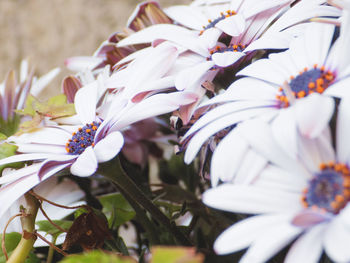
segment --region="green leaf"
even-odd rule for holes
[[[130,205],[123,196],[119,193],[116,193],[112,194],[106,195],[99,197],[99,201],[100,201],[103,207],[102,212],[106,215],[109,225],[110,229],[114,226],[119,226],[133,219],[136,214],[132,207]]]
[[[6,139],[7,137],[5,134],[1,133],[0,134],[0,141],[2,141]]]
[[[20,116],[17,114],[13,114],[15,115],[11,118],[9,118],[6,120],[0,118],[0,133],[1,133],[6,136],[10,136],[16,133],[18,129],[20,122]],[[0,140],[4,140],[2,139],[0,139]]]
[[[195,248],[183,247],[165,247],[155,246],[151,249],[152,257],[151,263],[200,263],[204,262],[204,255],[199,253],[196,253]]]
[[[17,148],[17,146],[11,144],[5,143],[1,143],[0,146],[0,160],[7,157],[14,155],[15,155]],[[23,164],[21,163],[10,163],[12,164],[0,165],[0,174],[1,174],[4,168],[9,167],[14,168],[18,168],[22,167]]]
[[[40,231],[42,231],[53,236],[56,236],[62,233],[62,231],[58,229],[49,222],[50,221],[42,220],[44,221],[40,221],[36,222],[36,224],[39,228],[37,229]],[[54,223],[58,225],[62,228],[66,230],[68,230],[71,226],[73,222],[72,221],[64,220],[53,220]]]
[[[12,233],[7,233],[5,237],[5,245],[8,256],[10,256],[12,252],[17,246],[21,239],[21,234],[14,232]],[[40,261],[37,257],[33,252],[31,252],[25,262],[26,263],[39,263]],[[5,255],[3,253],[2,249],[0,249],[0,263],[5,263],[6,261]],[[0,239],[2,239],[2,235],[0,235]]]
[[[131,257],[119,256],[115,254],[110,254],[104,253],[100,251],[95,250],[88,253],[86,253],[79,255],[75,255],[69,256],[63,259],[60,263],[97,263],[95,262],[102,263],[136,263],[137,261]]]
[[[66,95],[62,94],[49,98],[47,102],[42,103],[38,101],[35,105],[35,110],[41,114],[47,116],[47,117],[56,118],[74,115],[75,113],[75,109],[74,104],[68,104],[67,101]]]
[[[89,212],[90,211],[86,209],[88,208],[82,207],[80,208],[79,208],[75,211],[74,216],[75,219],[79,217],[81,215]]]
[[[28,95],[25,105],[24,109],[14,111],[17,112],[19,114],[24,115],[28,115],[34,117],[34,116],[36,113],[34,106],[35,103],[39,101],[33,96],[32,95]]]

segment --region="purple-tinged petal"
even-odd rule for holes
[[[57,173],[67,167],[73,163],[76,156],[72,155],[65,155],[65,157],[61,156],[64,158],[56,158],[59,160],[47,160],[44,162],[43,163],[38,172],[38,176],[40,179],[41,180],[49,174],[53,174]]]
[[[305,228],[311,227],[324,222],[328,221],[332,219],[332,216],[328,213],[323,213],[309,209],[307,209],[302,211],[293,218],[291,222],[293,225]]]

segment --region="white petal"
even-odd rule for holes
[[[198,32],[191,31],[183,27],[167,24],[159,24],[157,25],[153,25],[135,33],[124,39],[117,44],[118,47],[125,46],[136,44],[149,43],[155,40],[160,39],[168,40],[183,46],[195,52],[204,56],[208,56],[208,50],[201,46],[201,44],[198,39]]]
[[[74,102],[76,111],[78,116],[80,120],[83,125],[93,122],[96,118],[96,111],[97,95],[98,89],[97,82],[94,82],[78,90],[75,96],[75,98]]]
[[[176,75],[175,80],[175,87],[179,90],[188,90],[191,88],[195,85],[200,85],[199,81],[200,81],[203,76],[215,65],[212,61],[206,61],[193,66],[183,70]]]
[[[189,28],[195,29],[197,30],[201,30],[203,26],[204,26],[208,23],[206,18],[205,17],[200,11],[200,9],[189,6],[182,5],[178,5],[176,6],[172,6],[168,8],[165,8],[164,11],[170,18],[183,25]]]
[[[350,252],[348,244],[350,243],[350,230],[347,223],[343,222],[340,218],[337,218],[329,224],[324,237],[324,242],[325,250],[327,254],[330,258],[336,262],[350,262]],[[346,219],[347,221],[350,219],[346,217]]]
[[[245,254],[241,259],[240,263],[253,263],[266,262],[274,255],[291,242],[303,229],[292,226],[286,219],[286,222],[282,222],[277,224],[270,228],[266,231],[265,235],[261,235],[259,239],[258,239],[250,246],[248,250]]]
[[[244,111],[240,111],[227,114],[208,124],[202,129],[195,134],[188,144],[184,159],[186,163],[190,163],[193,160],[203,144],[209,137],[223,129],[230,126],[247,119],[261,115],[266,114],[275,110],[270,108],[251,108]]]
[[[245,56],[245,53],[241,52],[230,52],[226,51],[228,52],[217,52],[212,55],[212,59],[215,64],[216,65],[220,67],[227,67],[233,64],[238,61],[241,57]]]
[[[2,200],[6,200],[6,202],[2,202],[2,204],[0,207],[0,219],[3,215],[12,204],[25,193],[28,191],[40,182],[40,181],[36,173],[32,173],[25,176],[12,183],[7,185],[0,188],[0,199]]]
[[[290,193],[283,191],[271,191],[271,189],[267,189],[250,185],[241,185],[224,184],[206,191],[203,195],[202,199],[205,204],[214,208],[237,213],[249,213],[253,214],[275,212],[287,212],[298,211],[301,207],[300,198],[300,194]]]
[[[215,149],[211,162],[211,175],[210,175],[212,187],[216,187],[220,179],[225,182],[232,180],[235,173],[236,173],[240,163],[244,156],[248,148],[248,146],[245,140],[239,136],[237,129],[236,128],[227,135],[224,138]]]
[[[275,64],[272,60],[266,59],[261,59],[257,61],[256,61],[243,69],[237,74],[241,75],[253,77],[266,81],[270,82],[275,85],[280,86],[287,80],[289,79],[290,75],[289,75],[282,70],[280,66]]]
[[[143,100],[139,103],[132,105],[128,111],[120,118],[114,123],[112,130],[119,130],[135,122],[152,117],[174,111],[174,110],[178,109],[180,105],[185,105],[193,102],[197,100],[197,95],[191,92],[175,92],[167,94],[157,94],[147,98]]]
[[[64,62],[68,69],[74,71],[78,72],[87,70],[87,69],[91,70],[101,63],[103,62],[103,58],[99,57],[85,56],[79,56],[77,57],[71,57],[65,60]]]
[[[295,107],[295,111],[297,120],[297,124],[300,131],[303,135],[309,138],[314,138],[320,134],[326,127],[332,117],[335,105],[334,100],[331,98],[317,94],[312,94],[307,97],[302,99],[297,100]]]
[[[349,98],[345,98],[341,100],[339,107],[337,119],[336,136],[336,144],[337,154],[338,160],[344,163],[349,163],[350,159],[350,140],[349,136],[350,132],[350,100]]]
[[[255,185],[259,186],[263,188],[277,189],[281,191],[285,191],[294,192],[300,194],[304,188],[308,185],[308,179],[302,174],[296,174],[288,172],[288,171],[272,165],[268,165],[260,174],[258,180],[256,180]]]
[[[324,231],[328,224],[322,224],[312,228],[297,239],[289,250],[284,262],[286,263],[303,262],[315,263],[319,262],[319,260],[322,254],[322,242]]]
[[[4,175],[4,171],[3,174],[0,178],[0,185],[5,184],[18,180],[18,179],[28,175],[28,174],[32,174],[38,172],[39,168],[40,168],[41,164],[33,164],[16,170],[12,170]]]
[[[225,33],[233,37],[238,36],[244,31],[245,27],[245,20],[242,15],[238,14],[231,16],[222,20],[215,25],[215,27],[219,28],[221,30]]]
[[[122,147],[124,143],[124,139],[121,133],[117,131],[118,132],[113,132],[109,134],[104,138],[97,143],[94,148],[93,147],[98,162],[105,162],[110,160],[116,156],[118,154]]]
[[[83,177],[89,176],[91,175],[96,171],[98,164],[94,151],[91,146],[87,148],[86,148],[84,152],[79,156],[75,162],[71,165],[70,170],[73,175],[75,175]]]
[[[267,232],[269,228],[275,224],[280,222],[282,218],[286,221],[285,216],[280,216],[275,214],[271,215],[265,215],[253,216],[249,218],[243,220],[235,224],[223,232],[216,240],[214,244],[214,249],[216,253],[221,254],[226,254],[235,252],[245,248],[249,246],[256,239],[266,232]]]

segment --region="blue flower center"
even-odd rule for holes
[[[231,16],[236,15],[236,12],[231,10],[229,10],[225,12],[221,12],[219,17],[213,20],[208,19],[208,25],[204,26],[202,31],[200,31],[200,35],[202,35],[204,31],[210,28],[216,27],[215,26],[215,25],[226,18]]]
[[[331,164],[322,164],[320,172],[314,175],[314,177],[310,180],[309,187],[305,189],[304,193],[302,197],[302,202],[305,208],[311,208],[336,214],[344,207],[350,199],[350,174],[349,170],[346,165],[342,164]]]
[[[86,148],[90,146],[94,146],[94,138],[97,130],[100,124],[96,122],[94,122],[90,124],[87,124],[81,128],[79,128],[77,132],[74,132],[72,138],[68,140],[67,144],[66,145],[66,151],[70,154],[74,155],[78,155],[82,153]]]
[[[318,68],[316,64],[312,69],[305,68],[303,71],[299,72],[299,75],[295,77],[291,75],[291,79],[289,83],[289,87],[291,88],[292,93],[295,98],[302,98],[307,96],[315,92],[322,94],[331,84],[335,78],[335,74],[330,71],[325,71],[325,68],[323,67]],[[281,101],[281,107],[288,107],[289,103],[288,99],[285,93],[281,87],[280,90],[281,94],[276,97]]]

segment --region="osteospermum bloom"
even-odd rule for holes
[[[152,76],[157,76],[157,73],[169,69],[164,77],[147,85],[148,92],[157,92],[173,86],[180,90],[194,91],[202,98],[207,91],[202,86],[203,82],[212,82],[219,72],[223,72],[226,68],[231,66],[238,68],[244,61],[248,61],[255,55],[255,50],[263,48],[285,48],[289,47],[290,38],[299,33],[300,28],[293,25],[316,16],[339,16],[339,11],[333,7],[322,5],[325,1],[301,1],[281,15],[282,11],[292,1],[274,2],[269,4],[263,3],[258,4],[254,1],[238,1],[210,6],[177,6],[171,7],[166,10],[169,16],[179,23],[195,30],[191,30],[177,25],[165,24],[154,25],[129,36],[118,43],[118,47],[153,42],[154,49],[158,49],[159,41],[168,40],[178,52],[173,52],[171,58],[166,51],[159,55],[154,54],[152,64],[159,63],[149,69],[154,68]],[[133,59],[138,66],[144,60],[144,68],[148,67],[150,52],[157,53],[149,47],[120,61],[121,64]],[[180,109],[180,115],[183,122],[188,122],[200,100],[194,104]],[[134,65],[130,64],[125,70],[115,73],[115,78],[119,78],[119,84],[123,78],[132,79]],[[203,32],[196,30],[198,24],[203,24],[206,19],[202,17],[207,13],[212,17],[219,16],[219,18],[213,19]],[[145,93],[146,86],[137,91],[136,95]],[[269,29],[268,27],[275,18],[277,18]],[[226,28],[230,33],[222,31]],[[224,37],[219,38],[225,32]],[[257,39],[259,43],[254,44]],[[126,89],[131,89],[126,85]],[[129,74],[127,73],[130,66]],[[117,85],[118,81],[113,84]],[[231,5],[231,9],[227,10]]]
[[[318,137],[314,139],[299,137],[298,154],[284,153],[279,147],[277,142],[273,140],[274,135],[270,126],[263,122],[245,123],[245,137],[257,152],[268,158],[270,162],[257,177],[244,184],[223,184],[204,193],[203,200],[209,206],[231,212],[252,214],[256,214],[235,224],[223,232],[215,242],[214,247],[215,251],[220,254],[227,254],[249,247],[240,262],[263,262],[267,260],[295,239],[286,257],[285,262],[318,262],[324,249],[328,256],[336,262],[349,262],[350,258],[348,247],[350,240],[349,222],[350,218],[350,163],[349,142],[347,138],[349,131],[349,99],[345,99],[340,104],[337,121],[336,144],[336,151],[333,150],[332,143],[327,129]]]
[[[75,96],[75,108],[81,125],[49,125],[34,132],[11,137],[7,140],[16,145],[18,154],[1,160],[0,165],[16,162],[29,161],[36,161],[31,165],[0,177],[0,184],[4,184],[0,189],[0,195],[9,195],[8,202],[0,210],[5,209],[26,192],[44,180],[64,169],[69,167],[71,174],[79,176],[90,176],[96,171],[99,162],[105,162],[110,160],[118,154],[123,145],[124,141],[121,130],[133,123],[154,116],[170,112],[177,109],[179,105],[191,103],[197,99],[193,94],[181,92],[155,95],[137,104],[122,100],[118,100],[118,95],[109,107],[109,113],[99,115],[107,117],[103,121],[96,113],[96,108],[98,93],[93,84],[78,90]]]
[[[238,75],[250,76],[235,81],[226,92],[202,104],[201,107],[222,103],[209,112],[196,123],[186,135],[185,139],[193,135],[187,146],[185,161],[191,162],[205,140],[222,129],[232,126],[244,120],[258,116],[266,116],[266,120],[270,123],[278,137],[278,140],[287,144],[295,140],[297,129],[306,136],[315,137],[322,131],[329,121],[333,112],[334,102],[331,96],[342,97],[349,93],[347,87],[350,80],[349,76],[349,51],[347,47],[350,37],[348,33],[349,19],[348,13],[344,12],[342,19],[341,33],[338,39],[332,43],[335,26],[326,24],[312,23],[307,27],[305,34],[292,41],[290,49],[284,52],[270,55],[268,59],[261,59],[244,68]]]

